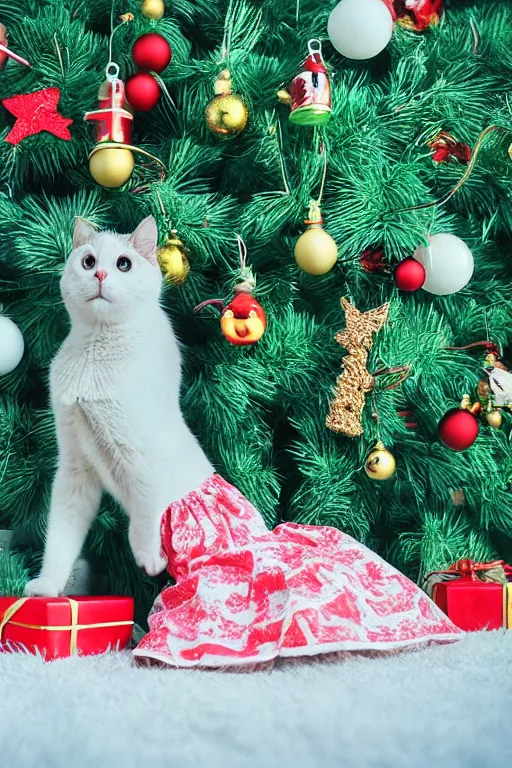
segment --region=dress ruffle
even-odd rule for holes
[[[262,663],[278,657],[304,656],[341,651],[391,650],[432,642],[452,642],[464,635],[417,586],[369,549],[335,528],[284,523],[270,532],[255,508],[240,492],[217,475],[213,475],[197,490],[171,505],[162,518],[162,541],[176,585],[165,588],[155,601],[148,620],[150,629],[134,651],[136,659],[148,658],[177,667],[218,667]]]

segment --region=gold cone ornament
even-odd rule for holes
[[[249,115],[247,107],[243,99],[238,95],[232,92],[232,84],[230,70],[224,69],[220,73],[215,82],[214,87],[215,96],[208,104],[205,111],[205,117],[208,128],[213,133],[221,137],[231,136],[242,132],[246,126]]]
[[[157,255],[157,259],[164,277],[167,282],[177,285],[182,285],[186,280],[190,270],[190,266],[185,247],[182,242],[177,236],[177,230],[171,230],[171,235],[163,246],[158,249]]]
[[[335,241],[322,227],[323,222],[319,202],[311,200],[308,217],[305,221],[309,228],[298,238],[295,245],[294,253],[297,264],[302,270],[311,275],[323,275],[330,271],[337,262],[338,254],[338,249]]]
[[[365,463],[365,472],[372,480],[381,481],[387,480],[393,476],[396,470],[396,462],[394,457],[385,447],[380,440],[376,445],[374,450],[368,456]]]

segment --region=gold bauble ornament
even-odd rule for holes
[[[89,168],[91,175],[96,182],[102,186],[108,188],[118,188],[127,182],[133,171],[135,163],[133,153],[128,149],[120,147],[105,147],[99,146],[92,151],[89,160]]]
[[[241,97],[232,93],[218,95],[213,98],[206,107],[205,115],[207,124],[210,131],[218,135],[223,136],[235,135],[243,131],[246,126],[248,119],[248,109]]]
[[[396,469],[396,462],[394,457],[385,447],[380,440],[376,445],[374,450],[368,456],[365,463],[365,472],[372,480],[383,481],[392,477]]]
[[[140,9],[143,15],[147,18],[157,20],[161,19],[164,13],[165,9],[164,0],[143,0]]]
[[[488,424],[492,427],[496,429],[500,428],[502,423],[502,415],[500,410],[496,409],[488,412],[484,415]]]
[[[247,107],[243,99],[238,95],[232,92],[231,76],[229,70],[225,69],[221,71],[215,82],[214,87],[215,96],[208,104],[205,111],[206,122],[209,130],[219,136],[229,136],[238,134],[246,127],[249,115]]]
[[[170,237],[162,247],[158,249],[157,255],[157,259],[165,279],[169,282],[176,285],[181,285],[186,281],[190,268],[189,262],[183,244],[176,235],[176,231],[173,230]]]
[[[323,275],[330,271],[337,262],[338,254],[338,249],[335,241],[323,228],[321,222],[311,222],[307,220],[309,227],[298,239],[295,244],[294,253],[296,261],[299,267],[307,273],[311,275]]]

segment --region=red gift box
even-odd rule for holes
[[[468,559],[463,559],[454,564],[448,570],[431,573],[426,578],[424,587],[434,601],[449,617],[454,624],[465,631],[493,630],[502,628],[505,622],[504,611],[504,599],[506,579],[512,575],[511,568],[502,561],[495,561],[491,563],[477,563]]]
[[[478,581],[464,578],[457,581],[447,582],[441,582],[435,585],[433,592],[434,601],[448,616],[455,625],[466,631],[492,630],[501,628],[503,624],[503,599],[504,589],[502,584]]]
[[[87,597],[59,597],[55,598],[41,597],[24,598],[0,597],[0,651],[27,651],[34,654],[40,653],[46,660],[67,657],[74,654],[83,655],[101,654],[109,650],[119,650],[126,647],[131,640],[134,614],[134,602],[132,597]]]

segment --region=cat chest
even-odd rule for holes
[[[70,405],[76,403],[88,403],[118,398],[123,382],[123,365],[121,361],[117,361],[97,359],[95,355],[91,353],[76,358],[70,357],[58,360],[52,369],[50,382],[53,402],[58,405]]]

